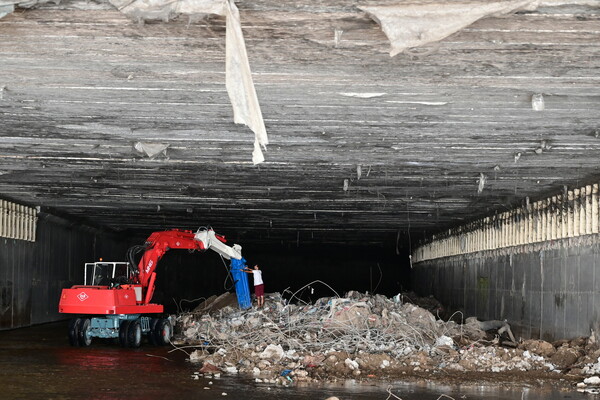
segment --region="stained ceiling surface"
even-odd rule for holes
[[[0,197],[56,211],[111,229],[136,233],[174,227],[192,229],[207,224],[244,242],[393,243],[410,230],[413,239],[487,214],[505,210],[528,196],[534,198],[593,181],[600,176],[600,8],[590,5],[546,7],[482,19],[444,39],[390,57],[390,44],[380,25],[359,7],[376,4],[372,1],[247,0],[237,3],[253,79],[269,139],[264,163],[252,163],[254,135],[245,125],[235,124],[225,84],[225,18],[219,16],[141,23],[127,17],[108,2],[65,2],[15,10],[0,20]]]

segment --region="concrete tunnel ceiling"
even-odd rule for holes
[[[600,178],[600,7],[589,1],[567,5],[540,4],[538,8],[483,18],[441,40],[405,50],[390,58],[391,45],[380,26],[363,8],[398,3],[382,1],[248,0],[237,2],[254,82],[270,142],[261,164],[252,164],[254,134],[245,126],[235,124],[225,85],[225,18],[219,16],[141,23],[131,20],[107,2],[68,2],[41,4],[31,9],[17,9],[0,20],[0,196],[115,230],[136,233],[174,227],[193,229],[206,224],[243,242],[390,244],[412,231],[414,244],[423,235],[511,207],[527,197],[536,198]]]

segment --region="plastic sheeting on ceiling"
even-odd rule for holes
[[[408,48],[417,47],[441,40],[483,18],[508,14],[523,10],[533,11],[542,6],[557,6],[569,4],[584,4],[588,5],[599,4],[596,0],[501,0],[494,1],[474,0],[451,1],[443,0],[420,0],[418,1],[407,1],[379,6],[359,6],[358,8],[367,13],[379,24],[391,43],[390,56],[395,56]]]
[[[265,149],[268,142],[268,138],[260,107],[253,82],[240,21],[239,11],[232,0],[108,0],[119,10],[133,19],[144,20],[161,20],[168,21],[171,17],[181,14],[192,16],[214,14],[226,17],[226,86],[233,109],[235,123],[247,125],[255,134],[254,148],[252,158],[254,164],[262,163],[265,159],[261,147]]]
[[[268,138],[252,77],[242,30],[239,12],[233,0],[108,0],[111,4],[130,18],[138,20],[161,20],[166,21],[178,15],[183,14],[191,17],[212,14],[226,17],[226,87],[233,109],[235,123],[247,125],[255,134],[254,147],[252,155],[252,160],[254,164],[262,163],[265,159],[262,151],[268,143]],[[30,8],[36,5],[56,0],[0,0],[0,18],[14,11],[14,6],[25,8]]]

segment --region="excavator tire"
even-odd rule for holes
[[[128,347],[128,339],[127,341],[128,335],[128,329],[131,321],[127,320],[125,320],[120,323],[119,330],[119,344],[123,347]]]
[[[79,329],[81,318],[73,318],[69,320],[68,330],[68,334],[69,342],[71,346],[79,346]]]
[[[142,328],[139,319],[130,322],[127,332],[127,339],[128,347],[132,348],[136,348],[140,347],[141,343],[142,335]]]
[[[149,341],[151,345],[158,345],[157,340],[156,342],[156,337],[155,333],[156,327],[160,319],[158,318],[151,318],[149,324],[149,328],[150,328],[147,334],[148,340]]]
[[[152,332],[156,345],[161,346],[168,345],[171,341],[172,331],[172,327],[168,319],[159,319],[159,320],[155,328]]]
[[[83,347],[87,347],[91,345],[92,339],[89,335],[89,331],[91,327],[91,320],[88,318],[84,318],[79,322],[78,327],[79,327],[78,331],[78,335],[79,345]]]

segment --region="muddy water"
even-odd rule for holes
[[[234,376],[224,376],[219,379],[191,379],[198,367],[186,361],[186,355],[180,351],[173,351],[169,348],[158,348],[147,345],[137,350],[124,349],[106,341],[95,341],[90,348],[72,348],[66,342],[66,323],[55,323],[29,328],[0,332],[0,399],[187,399],[303,399],[320,400],[334,395],[342,399],[387,399],[386,384],[360,384],[349,382],[328,385],[285,388],[256,383],[251,379]],[[405,400],[437,399],[442,393],[457,399],[480,399],[493,400],[516,399],[590,399],[590,397],[573,391],[559,391],[553,388],[505,387],[463,385],[451,386],[395,382],[391,384],[395,394]]]

